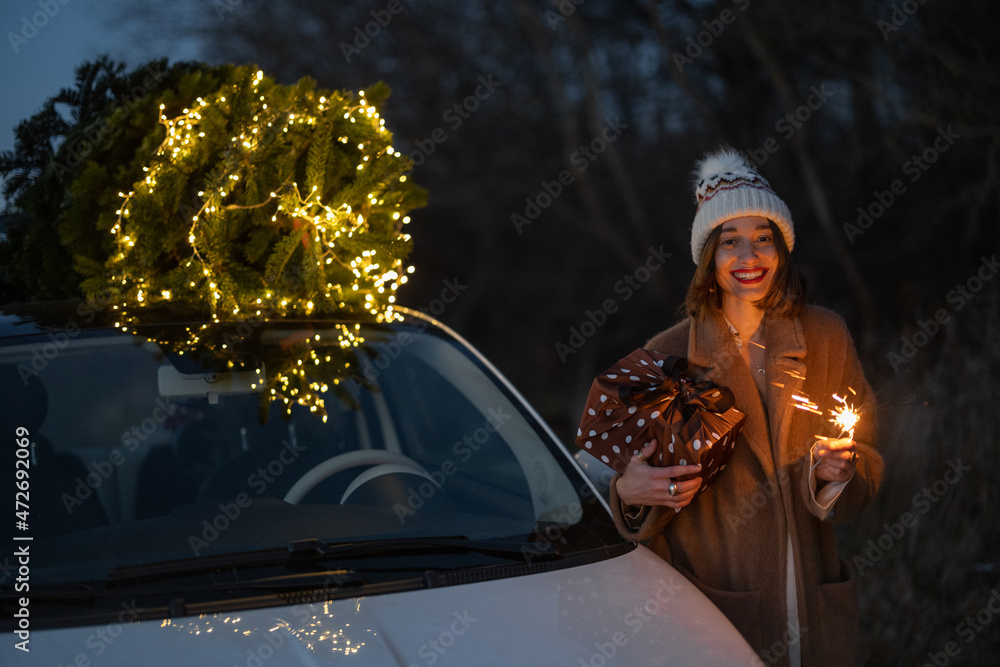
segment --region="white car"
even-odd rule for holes
[[[321,319],[213,324],[161,321],[127,331],[99,325],[105,314],[86,304],[69,309],[8,307],[0,320],[4,505],[0,586],[3,665],[456,665],[747,665],[760,661],[730,623],[696,588],[650,551],[619,537],[603,499],[544,422],[493,366],[450,329],[414,311],[393,324],[369,324]]]

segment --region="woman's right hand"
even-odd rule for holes
[[[622,475],[617,480],[616,489],[620,499],[628,505],[636,506],[645,505],[658,505],[673,508],[677,513],[682,508],[689,504],[701,485],[701,476],[681,481],[674,482],[675,477],[701,472],[701,465],[689,465],[665,467],[653,467],[646,460],[653,457],[658,447],[658,441],[654,440],[641,450],[642,458],[637,454],[633,456]],[[671,482],[676,484],[674,497],[669,494]]]

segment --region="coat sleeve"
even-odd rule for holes
[[[847,387],[855,388],[857,403],[860,407],[861,417],[854,434],[859,459],[856,463],[856,473],[846,484],[831,507],[823,507],[817,502],[811,474],[803,474],[800,478],[800,490],[804,501],[810,512],[819,519],[837,522],[850,520],[873,499],[880,486],[884,467],[883,459],[874,445],[877,428],[877,408],[875,395],[865,378],[853,341],[844,323],[837,317],[839,327],[828,327],[826,335],[832,337],[829,353],[833,360],[843,359],[842,363],[831,363],[831,368],[843,368],[842,374],[830,373],[829,393],[842,392]],[[831,336],[833,330],[837,330],[839,335]]]
[[[643,507],[637,519],[630,520],[624,516],[623,503],[617,493],[616,484],[621,475],[616,473],[611,481],[609,489],[609,503],[615,525],[621,535],[626,539],[635,542],[651,539],[661,533],[677,513],[672,508],[661,506],[653,506]]]

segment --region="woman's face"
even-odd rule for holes
[[[723,299],[735,299],[753,303],[763,298],[767,293],[779,264],[778,253],[769,221],[762,217],[744,217],[729,220],[722,224],[714,258],[716,281],[722,291]]]

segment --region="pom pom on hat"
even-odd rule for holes
[[[790,212],[787,206],[775,193],[769,184],[756,170],[741,153],[730,147],[723,146],[701,158],[695,166],[694,173],[695,197],[698,207],[692,227],[691,247],[693,260],[697,265],[709,235],[715,227],[731,219],[752,216],[764,217],[775,223],[783,234],[787,246],[790,252],[794,245],[794,228]]]

